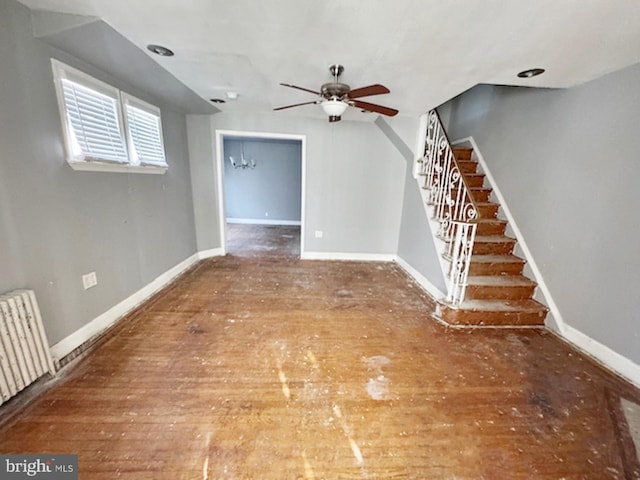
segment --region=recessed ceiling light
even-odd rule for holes
[[[226,92],[227,99],[228,98],[234,100],[238,98],[238,93],[234,91],[230,91]]]
[[[217,103],[219,104],[223,103],[227,103],[226,102],[224,99],[218,98],[212,98],[209,100],[213,103]]]
[[[173,56],[174,52],[168,48],[160,45],[150,44],[146,46],[148,50],[158,55],[163,56]]]
[[[545,69],[539,68],[534,68],[526,70],[525,70],[518,73],[517,76],[520,78],[531,78],[540,75],[545,72]]]

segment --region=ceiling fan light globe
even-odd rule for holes
[[[337,100],[325,100],[321,102],[321,106],[323,110],[328,116],[333,117],[339,117],[347,110],[348,104],[344,102]]]

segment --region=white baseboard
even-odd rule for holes
[[[258,219],[236,218],[227,218],[226,221],[227,223],[236,224],[242,224],[265,225],[271,225],[294,226],[301,226],[301,221],[284,220],[270,219]]]
[[[436,300],[441,300],[446,296],[441,290],[434,285],[423,275],[406,261],[406,260],[399,256],[395,256],[394,261],[411,277],[425,290]]]
[[[196,253],[165,272],[148,284],[91,321],[51,347],[51,353],[54,360],[58,361],[86,342],[100,334],[117,322],[117,321],[171,282],[175,278],[203,258],[214,256],[223,249],[213,249]]]
[[[579,350],[594,358],[608,368],[624,378],[636,386],[640,388],[640,366],[629,359],[623,356],[578,330],[565,323],[563,333],[553,332],[574,346]]]
[[[307,260],[336,260],[359,261],[368,261],[391,262],[395,259],[395,254],[380,254],[358,253],[325,252],[303,252],[300,258]]]
[[[221,256],[225,255],[225,249],[221,247],[216,248],[197,252],[198,258],[200,260],[213,257]]]

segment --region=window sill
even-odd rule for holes
[[[79,171],[104,172],[121,173],[159,174],[158,175],[165,174],[168,169],[168,166],[157,166],[153,165],[137,166],[122,164],[115,164],[95,162],[68,162],[72,169]]]

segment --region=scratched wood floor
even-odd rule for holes
[[[232,255],[206,260],[124,322],[109,340],[70,368],[63,379],[29,405],[14,421],[0,430],[0,453],[58,452],[79,454],[80,479],[515,479],[640,478],[636,455],[620,405],[621,397],[640,404],[640,392],[607,373],[551,335],[540,330],[449,330],[432,319],[433,303],[396,265],[383,263],[300,261],[291,240],[299,241],[295,229],[265,229],[255,236],[283,246],[245,255],[231,244]]]

